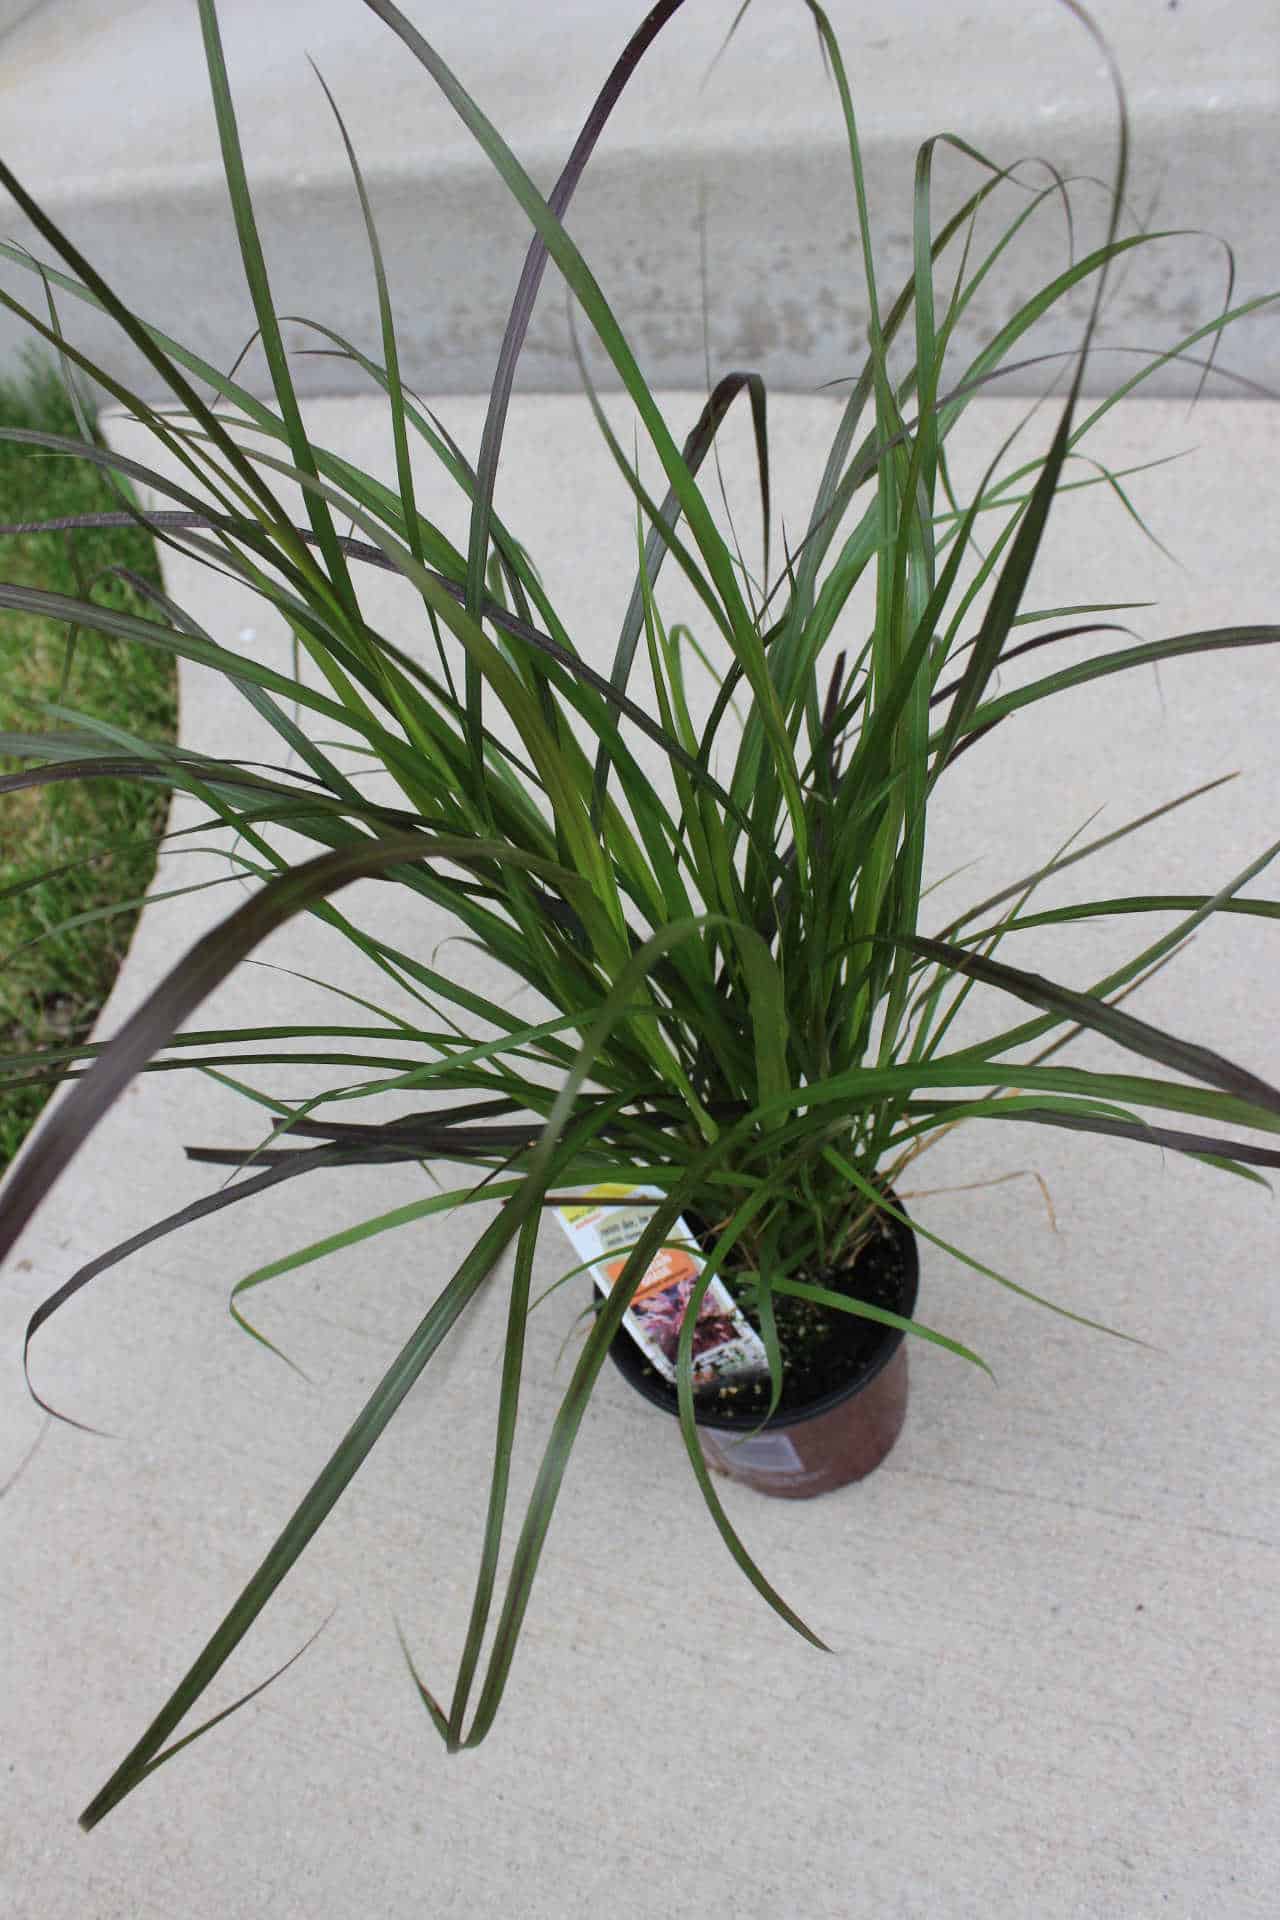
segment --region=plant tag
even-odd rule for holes
[[[687,1244],[661,1247],[648,1267],[621,1322],[662,1377],[674,1384],[680,1332],[692,1292],[705,1263],[683,1218],[672,1226],[670,1240]],[[559,1223],[601,1292],[608,1294],[626,1266],[628,1256],[650,1222],[652,1207],[629,1203],[664,1199],[661,1189],[607,1183],[588,1190],[581,1202],[554,1210]],[[700,1387],[718,1378],[768,1372],[766,1348],[718,1277],[711,1281],[703,1298],[693,1334],[693,1382]]]

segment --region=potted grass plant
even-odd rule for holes
[[[256,226],[213,0],[199,6],[229,197],[273,394],[266,401],[139,317],[0,164],[0,180],[47,243],[49,259],[1,249],[40,283],[31,304],[0,290],[76,379],[87,375],[154,434],[173,466],[160,471],[83,439],[27,433],[29,443],[90,460],[123,483],[118,519],[232,574],[279,609],[306,664],[287,676],[211,634],[145,581],[150,618],[11,585],[0,600],[222,672],[294,755],[292,774],[80,724],[0,743],[30,766],[0,786],[112,776],[185,792],[227,827],[254,888],[107,1039],[5,1067],[68,1082],[0,1196],[0,1253],[9,1248],[136,1073],[205,1056],[191,1017],[269,933],[306,911],[328,917],[378,972],[418,995],[420,1020],[369,1029],[345,1029],[342,1074],[236,1151],[189,1149],[238,1176],[73,1273],[32,1319],[27,1339],[97,1275],[166,1234],[304,1176],[408,1160],[456,1170],[394,1222],[476,1205],[484,1223],[239,1598],[155,1719],[81,1817],[90,1827],[191,1737],[176,1730],[323,1523],[398,1408],[497,1269],[508,1300],[491,1489],[473,1609],[452,1699],[442,1704],[413,1670],[426,1711],[451,1752],[482,1741],[498,1711],[568,1457],[609,1354],[676,1419],[711,1519],[756,1590],[801,1634],[816,1640],[747,1552],[707,1464],[783,1493],[836,1485],[874,1466],[901,1424],[910,1339],[977,1356],[915,1315],[917,1240],[897,1193],[903,1171],[940,1132],[966,1120],[1074,1129],[1206,1159],[1249,1179],[1279,1158],[1280,1093],[1244,1066],[1146,1022],[1119,1003],[1214,913],[1278,914],[1280,905],[1245,894],[1280,842],[1200,896],[1142,896],[1035,912],[1031,895],[1094,845],[1071,849],[940,923],[924,899],[926,831],[959,754],[1000,752],[1001,726],[1023,708],[1151,663],[1273,645],[1280,628],[1230,626],[1098,649],[1059,667],[1051,649],[1067,636],[1112,634],[1095,581],[1082,577],[1079,606],[1050,613],[1027,606],[1027,585],[1073,450],[1098,419],[1172,356],[1208,357],[1248,302],[1151,356],[1085,413],[1082,377],[1111,267],[1160,236],[1123,232],[1127,126],[1117,80],[1119,151],[1106,240],[1023,303],[966,364],[954,365],[958,324],[1010,241],[1064,185],[1023,192],[995,246],[975,249],[976,217],[1012,178],[955,138],[977,181],[961,210],[936,229],[930,204],[935,141],[920,149],[913,192],[913,271],[891,300],[878,289],[853,100],[839,48],[822,8],[807,0],[844,121],[869,318],[866,346],[799,537],[755,580],[719,524],[700,473],[734,402],[750,409],[766,542],[771,513],[766,394],[755,373],[727,373],[679,445],[563,216],[616,99],[681,0],[656,5],[621,54],[553,191],[545,199],[436,50],[390,0],[366,0],[449,100],[533,228],[474,464],[404,384],[373,209],[339,115],[369,239],[382,357],[330,337],[385,396],[396,452],[392,487],[308,437]],[[557,615],[533,559],[495,510],[494,490],[515,366],[548,262],[607,353],[663,478],[651,492],[588,385],[587,398],[635,502],[638,563],[612,661],[595,661]],[[566,1269],[607,1268],[498,1591],[535,1250],[561,1213]],[[1004,444],[967,498],[953,495],[946,444],[969,404],[1015,359],[1037,318],[1083,289],[1091,308],[1048,450],[1020,462]],[[339,890],[372,875],[447,914],[540,1005],[534,1020],[335,912]],[[1159,909],[1176,923],[1080,990],[1016,964],[1003,944],[1023,928]],[[85,357],[62,318],[81,301],[106,311],[166,385],[162,410]],[[661,612],[668,571],[697,595],[714,692],[705,720],[693,721],[685,645]],[[410,443],[439,462],[468,505],[465,552],[419,509]],[[421,631],[395,642],[370,621],[360,589],[371,568],[393,571],[416,590]],[[961,1046],[954,1024],[976,984],[1013,996],[1023,1017]],[[1079,1031],[1102,1034],[1133,1056],[1126,1070],[1080,1070],[1054,1056]],[[389,775],[395,804],[369,801],[344,769],[335,735]],[[758,1354],[755,1374],[704,1365],[732,1333]],[[996,668],[1042,647],[1045,671],[1001,692]],[[672,1377],[662,1378],[627,1332],[641,1312]],[[869,632],[841,620],[863,581],[875,583]],[[350,1044],[380,1037],[367,1079],[351,1085]],[[299,863],[277,845],[282,827],[316,849]],[[637,697],[637,661],[647,663],[654,695]],[[304,1050],[323,1066],[333,1027]],[[165,503],[139,508],[123,482]]]

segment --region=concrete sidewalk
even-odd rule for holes
[[[738,7],[729,0],[688,0],[630,80],[572,205],[569,225],[657,386],[701,387],[706,363],[757,367],[773,386],[809,390],[845,374],[865,339],[867,314],[842,116],[803,0],[754,0],[715,74],[702,84]],[[312,55],[337,96],[366,177],[396,300],[403,374],[421,392],[485,392],[530,229],[491,167],[413,55],[356,0],[221,0],[218,15],[278,311],[321,320],[366,350],[377,338],[368,248],[340,136],[306,57]],[[226,370],[255,332],[228,211],[196,10],[184,0],[59,0],[32,13],[0,40],[0,155],[135,309]],[[1269,288],[1276,249],[1275,132],[1280,105],[1280,18],[1273,0],[1231,0],[1230,7],[1098,0],[1092,9],[1127,85],[1132,136],[1129,220],[1185,233],[1129,261],[1108,311],[1106,339],[1124,348],[1164,349],[1221,309],[1228,285],[1224,238],[1236,248],[1237,301]],[[916,149],[934,134],[955,134],[1037,191],[1050,183],[1041,155],[1071,178],[1077,257],[1102,240],[1116,148],[1115,102],[1098,48],[1063,4],[913,0],[885,13],[842,0],[829,7],[855,92],[879,273],[892,294],[910,273]],[[546,192],[556,179],[599,88],[647,9],[637,0],[558,0],[554,10],[501,0],[410,0],[406,8]],[[1011,291],[1041,287],[1068,261],[1068,228],[1052,196],[1019,241],[1017,267],[980,287],[957,333],[958,365],[1006,320]],[[520,367],[529,391],[577,390],[560,282],[550,273]],[[81,336],[103,365],[154,398],[157,377],[109,323],[80,314]],[[1238,328],[1230,363],[1242,374],[1280,389],[1280,333],[1273,318]],[[945,145],[934,154],[935,227],[988,177]],[[328,358],[297,362],[297,376],[310,393],[362,391],[361,376]],[[1044,352],[1077,344],[1084,309],[1067,307],[1038,343]],[[47,260],[51,250],[0,193],[3,232]],[[43,313],[40,284],[5,263],[0,283]],[[0,362],[24,341],[21,323],[0,310]],[[1151,392],[1189,391],[1185,369],[1162,369]],[[1000,392],[1039,392],[1039,368],[1002,380]],[[995,198],[1003,223],[1022,210],[1025,196],[1014,186]],[[290,347],[329,345],[295,321]],[[1116,361],[1094,360],[1100,392],[1115,381]],[[263,382],[262,358],[250,356],[246,378]]]
[[[922,1225],[1022,1283],[1152,1344],[1106,1340],[1023,1302],[924,1243],[920,1316],[985,1354],[1000,1384],[916,1341],[907,1429],[884,1469],[857,1488],[796,1506],[726,1487],[725,1503],[771,1580],[837,1651],[817,1654],[773,1618],[728,1560],[704,1510],[675,1432],[610,1374],[588,1414],[553,1526],[506,1704],[484,1747],[449,1761],[419,1707],[394,1638],[398,1618],[431,1685],[448,1689],[466,1623],[491,1453],[503,1277],[429,1371],[307,1555],[206,1697],[210,1713],[264,1677],[338,1608],[308,1655],[251,1707],[176,1758],[86,1838],[74,1817],[136,1739],[234,1597],[473,1234],[468,1218],[386,1236],[260,1290],[253,1314],[310,1381],[246,1339],[224,1312],[229,1287],[253,1266],[423,1192],[417,1169],[372,1170],[290,1187],[165,1242],[91,1286],[37,1342],[33,1374],[53,1403],[115,1438],[40,1427],[17,1361],[25,1318],[82,1260],[215,1184],[180,1146],[255,1138],[252,1111],[211,1079],[154,1073],[135,1082],[30,1228],[0,1291],[0,1487],[39,1441],[0,1503],[1,1910],[12,1920],[329,1920],[451,1914],[462,1920],[595,1920],[600,1913],[828,1920],[875,1914],[910,1920],[1271,1920],[1280,1883],[1274,1802],[1280,1687],[1276,1211],[1268,1194],[1190,1162],[1064,1134],[961,1129],[919,1165],[910,1206]],[[930,872],[980,863],[938,895],[940,915],[1033,867],[1099,807],[1098,833],[1219,772],[1242,778],[1061,879],[1054,900],[1218,886],[1270,842],[1280,820],[1279,659],[1255,650],[1119,677],[1018,717],[957,763],[939,800]],[[1062,500],[1037,581],[1038,604],[1159,599],[1129,617],[1145,636],[1278,617],[1280,563],[1274,535],[1280,408],[1151,402],[1119,408],[1096,450],[1119,464],[1196,446],[1195,455],[1130,483],[1177,565],[1150,547],[1105,488]],[[635,564],[630,505],[580,400],[552,396],[515,405],[498,500],[590,658],[608,663]],[[1275,940],[1264,922],[1217,921],[1133,1003],[1148,1017],[1280,1079]],[[386,999],[374,976],[323,926],[287,928],[240,973],[192,1024],[349,1017],[305,973]],[[111,1032],[195,937],[243,897],[237,882],[155,906],[145,917],[101,1028]],[[169,557],[169,589],[218,639],[287,663],[279,621],[236,587]],[[557,1356],[576,1305],[558,1294],[531,1318],[515,1512],[569,1373]],[[792,529],[819,470],[836,403],[795,397],[773,409],[776,498]],[[182,679],[183,741],[213,751],[255,752],[256,720],[221,682],[195,669]],[[337,400],[310,406],[314,437],[390,478],[390,433],[379,405]],[[1145,928],[1082,927],[1068,944],[1024,934],[1017,958],[1087,978]],[[428,954],[450,929],[364,886],[342,905]],[[381,573],[364,582],[372,615],[404,646],[429,647],[413,597]],[[1014,422],[1008,403],[973,406],[956,460],[976,465]],[[168,857],[156,889],[227,871],[217,852]],[[483,403],[444,398],[442,417],[474,453]],[[458,507],[424,470],[422,509],[460,531]],[[263,1068],[257,1083],[294,1095],[306,1075]],[[731,486],[735,515],[752,552],[749,490]],[[566,1264],[547,1234],[535,1291]],[[470,948],[440,956],[495,986]],[[686,394],[668,403],[678,432],[697,412]]]

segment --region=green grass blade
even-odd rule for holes
[[[316,475],[311,446],[302,419],[272,298],[246,174],[214,0],[197,0],[226,183],[229,191],[245,275],[274,389],[295,462],[304,471]],[[308,492],[307,509],[334,588],[349,617],[359,621],[358,604],[324,498]]]
[[[159,1713],[79,1817],[88,1832],[141,1782],[167,1739],[234,1650],[336,1504],[433,1354],[473,1299],[518,1225],[515,1203],[509,1200],[477,1241],[378,1384],[330,1460],[235,1603]]]

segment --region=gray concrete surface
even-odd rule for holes
[[[476,1754],[448,1760],[411,1692],[391,1622],[400,1619],[429,1679],[446,1687],[465,1627],[491,1444],[503,1277],[412,1396],[319,1538],[207,1696],[212,1711],[265,1676],[338,1608],[310,1653],[257,1702],[168,1765],[87,1838],[73,1822],[206,1639],[469,1238],[465,1220],[391,1235],[260,1290],[258,1322],[308,1373],[309,1384],[235,1329],[224,1311],[230,1285],[256,1264],[423,1191],[413,1169],[351,1173],[189,1230],[100,1281],[51,1326],[33,1355],[42,1390],[112,1439],[41,1427],[18,1370],[21,1329],[33,1307],[91,1253],[211,1185],[180,1144],[250,1138],[253,1115],[212,1080],[153,1074],[136,1081],[31,1226],[0,1288],[0,1488],[28,1460],[0,1501],[0,1909],[12,1920],[332,1920],[349,1915],[575,1920],[669,1914],[673,1902],[708,1915],[921,1920],[1270,1920],[1280,1889],[1280,1832],[1273,1817],[1280,1682],[1275,1201],[1208,1168],[1081,1137],[974,1128],[950,1136],[913,1170],[911,1208],[922,1225],[1020,1282],[1152,1344],[1107,1340],[1029,1305],[925,1244],[920,1314],[986,1355],[999,1384],[916,1342],[907,1431],[877,1476],[808,1506],[726,1488],[726,1504],[770,1576],[836,1649],[823,1657],[776,1622],[730,1564],[705,1514],[674,1431],[611,1376],[600,1385],[563,1492],[503,1715]],[[1241,779],[1058,881],[1055,899],[1220,884],[1274,838],[1280,807],[1274,721],[1280,662],[1254,651],[1115,680],[1014,720],[955,766],[935,814],[930,873],[978,863],[936,896],[939,915],[1036,864],[1100,806],[1098,831],[1231,768]],[[1197,451],[1130,484],[1176,562],[1159,555],[1104,489],[1062,501],[1037,582],[1045,606],[1102,597],[1160,602],[1131,618],[1145,635],[1276,617],[1280,576],[1272,531],[1280,410],[1151,403],[1119,410],[1097,450],[1118,461]],[[516,403],[498,500],[591,656],[606,662],[629,588],[634,533],[627,500],[579,402],[556,396]],[[1275,943],[1261,922],[1216,923],[1136,1001],[1143,1013],[1280,1079]],[[297,972],[379,992],[329,931],[307,922],[276,936],[251,965],[207,1003],[198,1024],[326,1016],[333,1002]],[[101,1025],[110,1032],[189,942],[240,896],[233,884],[149,911]],[[567,1370],[555,1360],[573,1314],[559,1296],[532,1316],[515,1494],[525,1491]],[[284,662],[280,624],[242,591],[176,560],[169,587],[217,635]],[[818,470],[834,403],[797,397],[775,411],[778,503],[793,527]],[[182,737],[210,750],[254,751],[255,721],[214,678],[183,674]],[[387,421],[368,403],[314,404],[315,437],[389,474]],[[344,897],[350,910],[430,952],[448,928],[366,886]],[[1054,966],[1083,984],[1134,936],[1099,924],[1060,944]],[[370,608],[405,645],[426,645],[411,597],[381,575],[367,581]],[[976,464],[1013,423],[1009,406],[975,407],[957,461]],[[223,871],[217,852],[167,859],[157,886]],[[441,401],[464,447],[478,443],[480,403]],[[425,509],[461,526],[456,508],[424,473]],[[731,481],[731,500],[751,552],[750,488]],[[564,1268],[549,1237],[538,1254],[540,1285]],[[299,1092],[305,1074],[261,1071],[259,1084]],[[1043,966],[1052,948],[1032,933],[1018,957]],[[468,948],[450,962],[498,986]]]
[[[34,12],[39,5],[44,4],[44,0],[0,0],[0,37]]]
[[[36,11],[39,6],[45,4],[45,0],[0,0],[0,37]]]
[[[866,332],[866,307],[839,111],[802,0],[755,0],[716,74],[701,84],[737,6],[690,0],[633,78],[576,198],[570,223],[656,385],[701,388],[705,363],[759,367],[773,384],[808,391],[844,375]],[[279,311],[320,319],[366,348],[378,335],[366,244],[340,138],[305,56],[312,53],[338,96],[366,173],[400,310],[405,375],[424,391],[485,391],[528,235],[523,219],[424,71],[359,0],[223,0],[223,35]],[[137,311],[228,367],[254,332],[223,188],[195,9],[179,0],[59,0],[13,29],[0,56],[0,152]],[[1099,0],[1094,10],[1128,84],[1133,131],[1132,217],[1189,232],[1135,257],[1115,288],[1105,335],[1117,347],[1168,348],[1220,309],[1227,285],[1224,239],[1236,247],[1239,299],[1271,289],[1280,238],[1273,187],[1280,88],[1280,18],[1271,0],[1166,5],[1164,0]],[[1086,178],[1113,179],[1116,123],[1107,76],[1095,45],[1058,0],[979,0],[959,11],[947,0],[913,0],[891,14],[839,0],[830,8],[857,95],[880,274],[893,294],[910,271],[914,161],[923,139],[951,131],[1005,165],[1043,156],[1080,181],[1072,195],[1079,248],[1102,238],[1104,197]],[[644,10],[632,0],[578,0],[550,11],[497,0],[465,7],[418,2],[408,8],[546,191],[556,177],[595,93]],[[1067,228],[1051,200],[1024,231],[1007,274],[979,291],[961,331],[963,345],[985,337],[1066,262]],[[521,372],[531,390],[576,389],[561,287],[553,272],[543,290]],[[1230,361],[1240,374],[1280,387],[1280,320],[1240,329]],[[149,393],[155,378],[105,326],[79,314],[79,337]],[[940,213],[952,211],[984,176],[952,151],[939,150],[935,194]],[[363,390],[362,377],[338,361],[299,361],[299,379],[313,393]],[[1075,344],[1081,309],[1036,337],[1044,352]],[[14,211],[3,227],[45,258],[49,249]],[[39,299],[39,286],[5,263],[0,284]],[[0,360],[22,342],[17,322],[0,313]],[[1187,375],[1170,366],[1152,390],[1187,391]],[[1013,377],[1007,391],[1038,391],[1039,372]],[[1022,209],[1022,192],[1009,188],[1000,221]],[[1029,164],[1018,179],[1038,189],[1050,176]],[[1105,385],[1117,362],[1097,361],[1091,377]],[[293,346],[322,344],[296,325]]]

